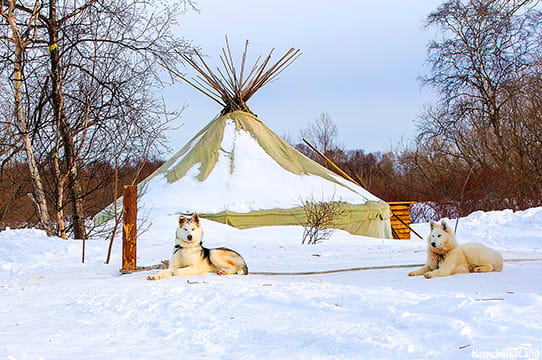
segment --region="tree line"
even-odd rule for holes
[[[39,226],[51,234],[85,239],[88,235],[87,221],[120,193],[120,185],[139,181],[160,165],[166,139],[165,131],[180,109],[169,109],[160,97],[160,90],[168,81],[159,64],[174,70],[182,61],[182,55],[191,55],[191,44],[173,31],[183,12],[194,7],[190,0],[166,3],[150,0],[70,0],[33,1],[0,0],[0,226]],[[433,87],[438,95],[417,120],[418,137],[400,150],[378,153],[342,149],[338,144],[338,131],[330,115],[324,114],[301,133],[353,177],[359,176],[370,191],[386,201],[416,200],[430,205],[418,208],[418,218],[466,215],[473,210],[518,209],[542,204],[542,17],[537,0],[447,0],[427,17],[426,25],[437,30],[437,37],[428,44],[427,60],[431,70],[420,78],[422,85]],[[317,161],[323,161],[302,143],[296,147]]]

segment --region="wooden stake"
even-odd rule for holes
[[[136,225],[137,215],[137,185],[125,185],[123,193],[123,225],[122,266],[121,273],[127,273],[135,271],[136,267],[136,256],[137,229]]]

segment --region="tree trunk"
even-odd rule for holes
[[[69,191],[72,215],[72,220],[74,239],[87,239],[86,228],[84,222],[84,215],[82,199],[82,193],[80,181],[78,174],[76,149],[70,129],[67,123],[63,107],[63,99],[62,80],[60,58],[58,47],[58,36],[59,30],[56,11],[56,0],[52,0],[49,5],[49,46],[51,69],[52,91],[52,100],[54,116],[59,132],[63,142],[64,152],[64,160],[66,164],[68,173],[68,180],[67,187]]]
[[[57,233],[57,235],[64,239],[67,238],[64,219],[64,189],[65,183],[67,179],[67,174],[63,175],[61,172],[59,157],[59,142],[57,138],[57,146],[56,144],[53,160],[55,175],[57,179],[56,194],[57,203],[56,204]]]
[[[13,9],[15,8],[10,6],[10,12],[3,14],[9,23],[12,31],[13,41],[15,48],[15,57],[13,77],[14,89],[14,97],[15,113],[20,130],[23,135],[24,148],[26,156],[26,161],[30,171],[34,194],[32,198],[35,204],[40,224],[49,236],[53,234],[43,185],[32,145],[31,139],[23,108],[22,101],[23,66],[24,53],[26,45],[24,41],[20,36],[15,19]]]

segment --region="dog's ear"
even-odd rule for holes
[[[200,221],[199,216],[196,211],[192,216],[191,220],[195,223],[198,224],[199,224]]]
[[[447,222],[443,219],[442,221],[441,219],[442,228],[445,232],[449,232],[450,228]]]
[[[187,220],[188,219],[184,216],[183,215],[179,216],[178,222],[179,226],[182,226]]]
[[[432,231],[435,226],[437,224],[432,220],[431,219],[429,225],[430,223],[430,228]]]

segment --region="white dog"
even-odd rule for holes
[[[419,269],[408,274],[410,276],[424,275],[425,278],[431,278],[437,276],[447,276],[460,273],[501,271],[503,266],[503,257],[496,251],[486,246],[479,243],[467,243],[462,245],[458,245],[454,234],[449,225],[443,219],[440,224],[432,221],[430,223],[431,232],[427,240],[427,258],[426,265]]]

